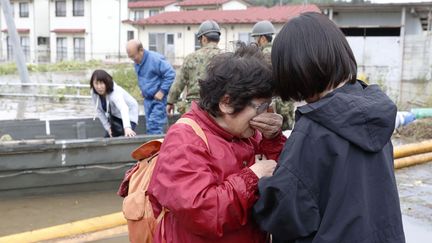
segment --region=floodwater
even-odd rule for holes
[[[122,202],[122,198],[116,195],[116,190],[102,190],[100,191],[82,192],[50,194],[26,196],[22,196],[2,197],[0,203],[0,235],[6,235],[43,228],[56,225],[113,213],[121,211]]]
[[[51,100],[29,97],[24,100],[19,98],[0,98],[0,120],[27,119],[61,119],[85,117],[91,117],[95,115],[95,108],[91,100],[92,99],[80,99],[64,101],[56,100]]]

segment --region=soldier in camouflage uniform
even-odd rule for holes
[[[256,23],[253,27],[252,31],[251,36],[255,38],[255,41],[261,49],[265,55],[267,60],[271,63],[271,56],[272,42],[273,36],[276,32],[274,26],[270,21],[265,20]],[[294,124],[294,105],[292,101],[282,101],[280,97],[274,97],[272,104],[275,111],[283,116],[283,123],[282,130],[292,129]]]
[[[203,76],[206,72],[206,68],[211,58],[216,55],[222,52],[217,46],[220,39],[220,29],[218,24],[212,20],[206,20],[200,26],[197,35],[202,48],[188,55],[185,59],[178,75],[177,76],[175,81],[169,92],[166,111],[170,116],[173,112],[174,108],[174,103],[177,107],[177,111],[182,114],[189,110],[193,100],[199,100],[199,87],[198,80],[204,78]],[[178,99],[183,91],[184,93],[185,99]]]

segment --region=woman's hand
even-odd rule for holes
[[[124,127],[124,136],[128,137],[132,137],[136,136],[136,134],[130,127],[126,127],[125,129]]]
[[[256,157],[255,160],[255,164],[249,167],[256,175],[259,179],[263,177],[271,176],[277,164],[276,161],[272,160],[267,160],[264,155],[264,157],[262,160],[260,157]]]
[[[283,119],[282,115],[275,113],[269,112],[265,112],[253,118],[250,122],[250,126],[260,131],[266,139],[271,139],[277,136],[281,130]]]

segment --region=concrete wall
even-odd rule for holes
[[[122,29],[124,25],[120,22],[127,17],[127,11],[126,0],[121,1],[111,0],[110,1],[104,0],[93,0],[91,7],[91,31],[88,36],[91,42],[92,56],[86,59],[101,59],[103,60],[111,56],[118,56],[119,54],[123,54],[125,46],[127,34],[127,31]]]
[[[406,36],[405,42],[403,68],[403,80],[432,80],[432,69],[431,71],[432,64],[432,34],[424,35],[414,35]]]
[[[403,52],[402,53],[401,41],[401,37],[348,37],[347,39],[355,55],[358,65],[358,72],[359,76],[367,77],[369,83],[378,84],[384,88],[387,93],[398,105],[400,109],[406,109],[414,107],[428,106],[432,106],[432,33],[419,35],[405,35]]]

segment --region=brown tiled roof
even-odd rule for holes
[[[268,20],[274,23],[284,23],[291,18],[303,12],[307,12],[311,11],[316,12],[320,12],[320,9],[315,5],[309,4],[311,5],[290,5],[278,6],[270,8],[260,7],[254,7],[243,10],[204,10],[188,11],[166,12],[144,19],[142,19],[132,22],[133,24],[144,25],[185,24],[199,24],[206,20],[211,19],[221,24],[239,24],[243,23],[248,24],[255,23],[262,20]]]
[[[16,29],[18,33],[25,34],[30,32],[30,29],[22,28],[18,28]],[[8,32],[8,29],[3,29],[2,32]]]
[[[64,29],[58,28],[60,29],[55,29],[51,30],[51,32],[58,33],[72,33],[70,34],[79,33],[85,33],[85,29]]]
[[[222,4],[227,2],[231,0],[186,0],[181,2],[180,2],[176,5],[181,6],[200,6],[213,5]]]
[[[129,2],[127,7],[131,9],[144,8],[149,8],[164,7],[171,4],[177,2],[174,0],[152,0],[148,1]]]

